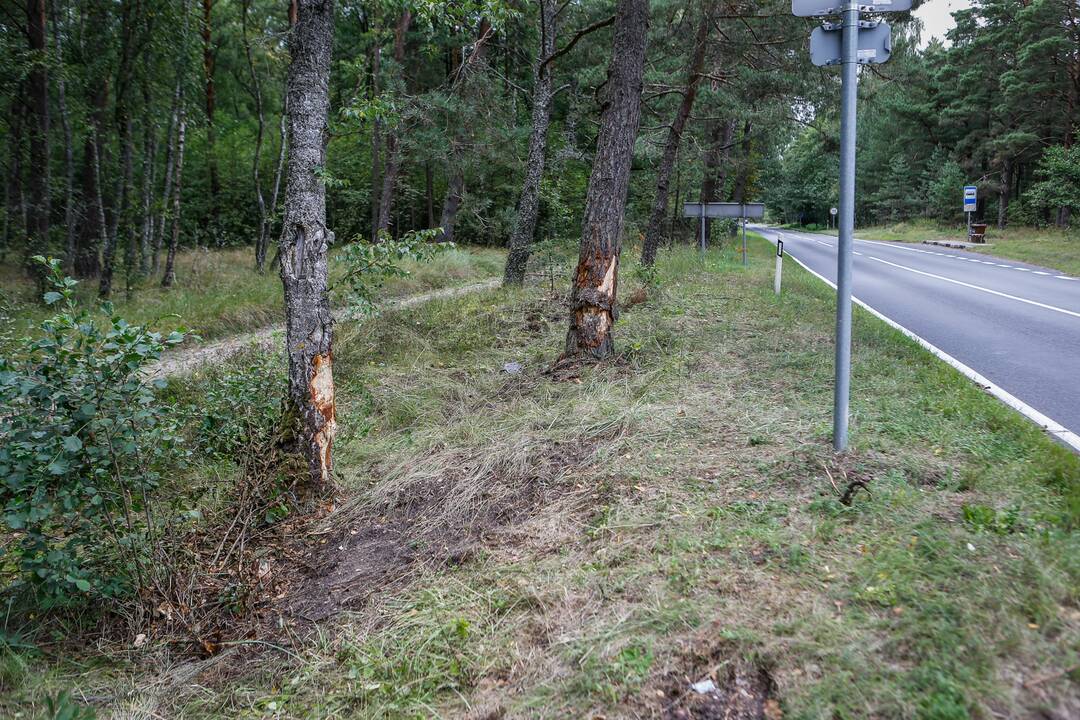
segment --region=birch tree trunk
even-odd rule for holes
[[[386,158],[378,204],[378,218],[376,233],[389,230],[397,183],[401,166],[400,128],[393,128],[388,131],[385,138]],[[394,56],[397,72],[404,74],[405,48],[406,36],[413,16],[409,10],[403,10],[395,29]]]
[[[121,18],[121,55],[117,78],[115,114],[118,130],[118,143],[120,150],[117,197],[112,231],[104,242],[102,270],[99,285],[99,297],[106,298],[111,296],[117,245],[123,240],[127,241],[126,246],[130,251],[128,256],[133,256],[133,236],[131,232],[130,204],[132,177],[132,139],[130,110],[128,105],[130,80],[132,75],[134,22],[132,5],[126,2],[122,7]],[[101,145],[99,141],[97,148],[100,157]]]
[[[175,258],[179,242],[181,223],[182,195],[182,183],[185,148],[186,122],[186,109],[181,101],[177,130],[177,143],[175,161],[175,172],[172,202],[173,203],[172,214],[171,236],[169,241],[165,267],[162,279],[162,287],[171,287],[175,281]]]
[[[526,172],[517,207],[517,219],[509,244],[509,251],[504,271],[504,285],[523,284],[534,237],[539,204],[539,192],[544,173],[546,148],[554,95],[552,63],[546,61],[555,53],[557,1],[553,0],[540,0],[540,19],[541,39],[534,76],[532,122]]]
[[[330,311],[327,282],[327,250],[334,236],[326,226],[326,191],[316,171],[325,165],[329,107],[329,79],[334,16],[332,0],[299,0],[297,21],[290,40],[291,61],[288,73],[289,151],[284,220],[281,242],[281,276],[284,289],[286,317],[286,345],[289,362],[288,394],[291,413],[299,422],[300,448],[307,461],[311,481],[321,487],[329,483],[332,466],[332,444],[336,429],[334,384],[332,370],[333,319]]]
[[[571,315],[565,350],[566,357],[583,356],[602,360],[615,352],[612,332],[617,316],[616,300],[621,239],[634,146],[639,128],[648,20],[648,0],[618,0],[613,32],[613,49],[603,93],[597,146],[587,192],[578,265],[574,273],[570,299]]]
[[[711,19],[710,8],[703,2],[701,10],[701,17],[688,67],[686,84],[681,101],[669,130],[665,146],[657,172],[656,194],[645,235],[641,259],[642,265],[651,266],[655,263],[657,250],[662,239],[663,226],[668,206],[670,182],[682,135],[694,104],[704,65]]]
[[[180,104],[183,100],[183,86],[182,77],[178,77],[174,92],[171,115],[166,137],[165,164],[165,176],[160,205],[153,227],[151,273],[156,276],[160,269],[160,251],[164,242],[165,226],[175,173],[176,157],[176,133],[180,108]]]
[[[254,101],[257,124],[257,132],[252,164],[252,178],[259,214],[259,232],[255,246],[255,264],[257,272],[262,273],[264,269],[268,238],[267,233],[267,210],[259,173],[265,130],[265,122],[262,99],[261,84],[256,70],[247,28],[247,22],[250,0],[242,0],[241,13],[241,28],[244,50],[251,82],[250,91]]]

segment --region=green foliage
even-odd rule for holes
[[[92,720],[96,719],[96,714],[92,708],[80,704],[75,701],[69,692],[63,691],[54,698],[46,698],[46,704],[47,720]]]
[[[376,310],[375,295],[388,277],[407,277],[410,272],[401,264],[407,260],[422,262],[428,261],[438,254],[454,247],[454,243],[438,243],[432,242],[439,232],[439,228],[407,233],[397,241],[384,232],[377,243],[369,243],[359,238],[345,249],[341,259],[346,272],[341,282],[345,286],[350,309],[356,315],[372,315]]]
[[[75,281],[64,276],[59,261],[36,258],[46,268],[52,289],[43,296],[47,304],[58,307],[58,313],[41,324],[39,340],[24,340],[10,357],[0,358],[0,495],[3,525],[16,539],[7,548],[6,572],[14,574],[52,603],[91,593],[109,596],[126,592],[141,572],[147,540],[153,530],[153,512],[148,495],[159,483],[164,470],[180,453],[175,421],[160,406],[142,372],[168,348],[186,339],[182,329],[165,336],[115,316],[109,303],[100,308],[106,322],[100,324],[75,301]]]
[[[1071,213],[1080,214],[1080,141],[1067,148],[1063,145],[1050,147],[1045,151],[1039,164],[1037,174],[1039,180],[1024,197],[1028,203],[1048,211],[1066,207]]]

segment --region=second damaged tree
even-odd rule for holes
[[[616,300],[619,256],[634,145],[639,130],[641,97],[648,22],[648,0],[619,0],[617,4],[612,53],[605,84],[596,152],[590,176],[585,206],[578,264],[573,276],[570,326],[566,341],[565,356],[584,356],[600,359],[610,356],[614,351],[612,327],[616,319]]]
[[[321,486],[329,482],[332,463],[331,452],[336,426],[332,355],[333,324],[328,295],[328,248],[334,237],[326,225],[326,188],[318,173],[325,165],[325,150],[328,137],[329,81],[334,12],[332,0],[299,0],[297,24],[292,32],[287,88],[289,149],[285,210],[281,240],[281,274],[285,298],[289,406],[299,425],[298,437],[313,483]]]

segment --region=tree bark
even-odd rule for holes
[[[288,73],[289,133],[289,152],[284,225],[281,240],[281,276],[285,294],[287,354],[290,362],[288,387],[291,412],[299,422],[300,448],[307,462],[311,481],[320,487],[329,484],[332,465],[332,445],[336,427],[332,356],[333,322],[328,298],[327,253],[334,236],[326,225],[326,191],[316,171],[325,165],[329,107],[328,91],[334,18],[332,0],[300,0],[298,18],[290,40],[291,61]]]
[[[668,132],[668,136],[658,169],[655,198],[645,234],[641,259],[642,265],[651,266],[655,263],[656,253],[662,238],[663,226],[668,206],[670,182],[682,135],[691,112],[702,77],[711,20],[710,9],[707,2],[702,4],[700,20],[687,72],[687,78],[683,96]]]
[[[462,203],[465,185],[462,151],[466,141],[466,128],[459,126],[451,145],[448,188],[444,201],[440,221],[441,233],[437,241],[444,242],[453,242],[456,217]],[[455,87],[464,84],[484,60],[493,31],[489,21],[485,17],[479,24],[477,38],[471,54],[454,71],[455,77],[453,82]]]
[[[241,28],[244,50],[251,82],[250,91],[255,104],[257,130],[252,165],[252,178],[259,214],[259,233],[256,239],[255,250],[255,265],[257,272],[263,273],[268,242],[267,225],[267,210],[259,173],[265,130],[265,122],[262,99],[261,84],[256,70],[247,28],[247,22],[250,0],[242,0],[241,11]]]
[[[738,203],[744,202],[751,170],[752,134],[753,125],[751,120],[747,120],[744,125],[742,133],[740,159],[732,195],[732,201]]]
[[[215,71],[216,67],[216,53],[213,43],[213,9],[215,0],[203,0],[203,19],[202,30],[203,52],[203,65],[205,85],[205,109],[207,121],[207,166],[210,188],[210,218],[211,230],[216,236],[219,232],[220,216],[220,183],[216,153],[216,129],[215,125],[216,99]],[[218,236],[215,241],[220,245],[222,239]]]
[[[175,160],[175,172],[172,202],[172,217],[171,234],[168,246],[165,266],[161,285],[166,288],[171,287],[175,281],[175,259],[179,243],[181,224],[182,196],[182,183],[185,148],[186,122],[186,110],[181,96],[177,129],[177,140]]]
[[[380,189],[382,178],[381,162],[382,146],[381,137],[382,121],[377,115],[372,122],[371,151],[371,189],[370,193],[371,201],[371,242],[378,242]],[[371,100],[375,101],[378,97],[380,90],[381,48],[377,41],[371,52],[371,83],[372,93]]]
[[[31,55],[31,68],[28,74],[28,86],[31,116],[29,139],[29,189],[27,258],[37,254],[45,254],[48,249],[50,218],[49,106],[48,67],[46,43],[46,0],[28,0],[26,7],[27,15],[27,34]],[[34,276],[40,273],[28,264],[28,268]]]
[[[65,179],[65,271],[74,274],[74,259],[76,243],[76,202],[74,193],[75,183],[75,170],[73,138],[66,97],[66,86],[63,70],[57,77],[57,101],[64,143]],[[57,10],[61,0],[55,0],[51,6],[51,19],[55,52],[55,63],[62,69],[64,62],[63,55],[62,32],[60,26],[60,15]],[[68,17],[65,11],[64,18]]]
[[[713,125],[711,143],[705,154],[704,161],[704,169],[700,199],[703,203],[720,201],[720,193],[724,190],[727,180],[727,163],[733,143],[735,128],[735,120],[727,120]],[[705,241],[707,246],[711,239],[711,220],[707,219],[705,227]]]
[[[997,217],[997,228],[1002,229],[1006,228],[1008,208],[1012,185],[1013,177],[1013,162],[1011,157],[1005,157],[1003,161],[1001,173],[1001,181],[999,191],[999,199]]]
[[[99,295],[103,298],[110,298],[115,265],[115,256],[117,245],[126,240],[128,267],[134,254],[134,237],[131,231],[130,205],[133,168],[132,163],[133,154],[130,110],[128,104],[129,88],[132,74],[134,21],[131,3],[123,3],[121,17],[121,51],[118,71],[115,116],[118,129],[118,143],[120,150],[117,202],[112,231],[104,243],[102,271],[99,284]],[[100,141],[97,149],[101,153]]]
[[[378,233],[389,229],[397,184],[401,166],[400,128],[393,128],[385,134],[385,152],[386,160],[381,183],[381,189],[378,205],[378,220],[376,228],[376,238]],[[412,15],[409,10],[403,10],[396,27],[393,56],[395,61],[396,71],[404,73],[405,49],[406,34],[411,23]]]
[[[648,0],[617,0],[612,55],[603,92],[597,147],[587,191],[578,265],[573,276],[570,325],[566,341],[565,355],[602,359],[614,353],[612,330],[617,317],[616,299],[621,238],[634,146],[640,123],[641,96],[648,23]]]
[[[557,0],[540,0],[540,19],[541,39],[534,76],[532,123],[525,177],[517,207],[517,218],[509,243],[509,251],[504,271],[504,285],[523,284],[534,237],[539,205],[539,194],[544,172],[546,148],[554,95],[552,64],[545,61],[555,53]]]
[[[152,262],[152,250],[154,219],[152,208],[157,162],[157,130],[151,118],[151,97],[148,82],[144,81],[143,93],[144,97],[143,138],[142,205],[142,230],[139,249],[139,275],[144,278],[150,274]]]
[[[6,198],[5,231],[3,252],[12,247],[12,239],[25,237],[26,225],[26,209],[22,178],[23,172],[23,141],[25,106],[21,99],[22,94],[21,90],[16,96],[11,98],[9,114],[11,131],[7,138],[9,153],[8,174],[5,191]]]
[[[171,197],[175,173],[176,157],[176,132],[178,125],[180,107],[183,97],[183,87],[182,76],[179,72],[173,96],[172,108],[166,138],[165,165],[165,176],[160,205],[154,224],[152,246],[153,244],[151,273],[156,276],[160,269],[160,253],[164,240],[166,218]]]

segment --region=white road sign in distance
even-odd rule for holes
[[[792,14],[799,17],[815,17],[841,14],[844,4],[843,0],[792,0]],[[895,12],[911,10],[911,0],[872,0],[865,3],[859,3],[860,12]]]
[[[830,207],[830,215],[835,216],[838,214],[838,210],[836,207],[832,207],[831,209]]]

